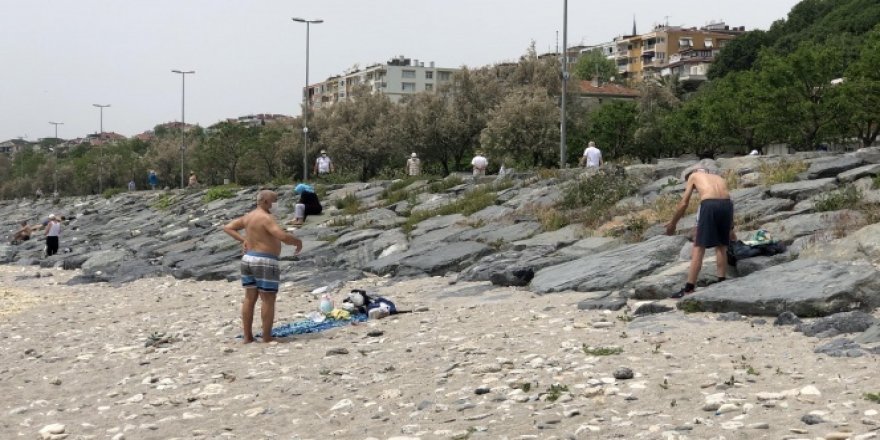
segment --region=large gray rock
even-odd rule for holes
[[[481,243],[471,241],[469,242],[450,242],[436,243],[411,248],[405,252],[398,253],[377,259],[364,266],[363,270],[381,275],[392,274],[416,274],[443,275],[450,271],[460,271],[491,251],[489,247]]]
[[[496,205],[491,205],[469,216],[468,221],[472,223],[478,222],[487,223],[491,223],[498,222],[514,213],[514,209],[507,207]]]
[[[437,229],[440,229],[459,224],[465,224],[468,218],[460,214],[452,214],[450,215],[437,216],[426,219],[417,224],[410,234],[411,236],[415,237]]]
[[[529,239],[516,241],[513,244],[515,250],[522,250],[530,247],[539,246],[549,246],[554,248],[558,248],[564,246],[569,245],[579,240],[586,232],[582,225],[570,225],[558,230],[541,233]]]
[[[787,198],[797,200],[803,200],[815,195],[833,190],[837,188],[836,179],[833,178],[820,179],[776,184],[771,186],[768,192],[772,197]]]
[[[569,256],[577,258],[593,255],[597,253],[602,252],[621,246],[623,243],[620,239],[612,237],[588,237],[575,242],[572,245],[559,249],[558,255]]]
[[[679,236],[658,236],[641,243],[624,246],[562,264],[548,267],[537,272],[531,283],[531,290],[538,293],[547,293],[568,290],[588,291],[611,290],[623,287],[633,280],[677,259],[679,250],[687,239]]]
[[[755,273],[745,277],[710,286],[679,302],[679,308],[722,313],[727,312],[736,312],[747,315],[777,316],[784,311],[790,311],[801,317],[815,317],[853,310],[871,311],[880,304],[880,272],[870,265],[821,261],[797,260]]]
[[[795,216],[776,222],[766,223],[763,228],[769,231],[775,239],[786,242],[790,242],[796,238],[809,235],[821,231],[839,228],[844,232],[864,225],[865,219],[863,214],[857,211],[849,210],[834,211],[814,213]]]
[[[394,211],[387,209],[373,209],[361,214],[357,215],[353,225],[356,228],[374,228],[383,229],[392,228],[406,222],[406,219],[397,215]]]
[[[507,286],[525,286],[531,281],[535,273],[542,268],[570,261],[574,257],[556,256],[547,256],[548,253],[553,251],[552,247],[546,246],[544,247],[531,247],[521,251],[508,251],[486,256],[462,271],[458,276],[458,280],[465,281],[491,281],[494,285]]]
[[[808,179],[814,179],[834,177],[841,173],[859,167],[866,162],[855,156],[840,156],[817,160],[811,163],[810,166],[806,172]]]
[[[800,252],[798,258],[805,259],[817,259],[835,261],[844,261],[865,260],[873,262],[880,261],[880,222],[862,228],[846,237],[825,243],[817,243],[813,246],[809,246]]]
[[[843,183],[849,183],[865,177],[872,177],[880,174],[880,164],[869,164],[843,172],[837,175],[838,180]]]
[[[82,271],[88,274],[93,274],[99,272],[108,272],[113,271],[125,261],[130,255],[126,250],[112,249],[110,250],[99,251],[94,253],[81,265]]]
[[[339,237],[333,244],[339,247],[345,247],[366,240],[374,238],[382,234],[383,230],[371,229],[367,229],[363,230],[358,230],[347,233]]]
[[[634,290],[632,295],[633,299],[661,299],[668,298],[684,286],[690,264],[689,260],[675,263],[663,268],[654,274],[640,278],[631,284]],[[718,279],[715,255],[708,255],[710,256],[705,257],[697,281],[697,286],[706,286],[716,283]],[[738,273],[734,267],[727,267],[727,278],[735,278]]]
[[[474,240],[493,245],[501,243],[507,243],[525,239],[532,236],[541,229],[540,223],[527,221],[506,225],[499,225],[491,224],[469,231],[462,233],[459,237],[460,240]]]

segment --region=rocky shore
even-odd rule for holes
[[[59,256],[43,257],[41,240],[0,246],[0,390],[5,394],[0,421],[0,438],[459,438],[705,438],[868,439],[880,436],[878,364],[880,285],[876,175],[880,174],[880,148],[839,155],[802,152],[788,157],[737,157],[716,161],[738,188],[732,191],[741,238],[761,227],[788,246],[785,254],[741,260],[727,282],[716,283],[713,260],[707,257],[697,294],[678,302],[667,299],[684,280],[693,215],[681,220],[681,236],[663,236],[657,205],[660,198],[681,194],[680,172],[696,160],[680,159],[627,167],[624,174],[640,183],[637,194],[617,203],[621,211],[644,213],[635,229],[632,215],[611,220],[600,234],[577,225],[549,229],[539,213],[552,209],[582,170],[568,170],[546,178],[525,174],[434,188],[425,180],[409,185],[406,197],[389,203],[390,181],[328,186],[324,213],[296,232],[306,242],[303,255],[282,254],[283,282],[276,319],[280,323],[300,320],[316,306],[315,288],[338,296],[352,288],[370,289],[415,312],[268,344],[241,345],[238,340],[240,288],[236,282],[239,248],[218,227],[251,208],[257,188],[243,188],[224,198],[205,203],[206,191],[122,193],[116,196],[6,202],[0,206],[0,228],[11,231],[20,219],[40,220],[51,213],[67,216]],[[412,223],[413,214],[438,212],[480,188],[491,188],[492,203],[471,215],[449,212]],[[804,166],[794,182],[765,184],[771,166],[793,160]],[[292,212],[291,187],[280,187],[283,219]],[[858,200],[829,205],[829,197],[857,188]],[[354,200],[360,209],[354,214],[344,205]]]

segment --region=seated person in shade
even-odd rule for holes
[[[322,206],[316,193],[313,187],[307,184],[301,183],[295,187],[294,192],[301,197],[296,205],[295,204],[293,225],[298,226],[304,223],[308,215],[320,215],[322,212]]]

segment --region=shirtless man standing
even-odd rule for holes
[[[687,294],[693,293],[706,248],[715,247],[718,280],[723,282],[726,278],[727,260],[727,250],[733,225],[733,214],[734,210],[725,179],[715,174],[710,173],[708,168],[699,164],[694,168],[685,172],[686,188],[682,201],[679,203],[672,219],[666,226],[667,236],[675,233],[677,223],[685,213],[690,202],[690,198],[695,188],[699,194],[701,201],[698,213],[697,225],[694,243],[687,281],[684,288],[673,294],[671,298],[681,298]]]
[[[277,199],[277,194],[269,190],[261,190],[257,196],[257,206],[254,210],[224,226],[224,231],[241,243],[244,254],[241,263],[242,284],[245,290],[245,296],[242,307],[243,343],[254,342],[252,327],[255,306],[258,296],[261,302],[262,334],[263,343],[273,341],[271,334],[274,320],[274,307],[279,285],[280,273],[278,262],[282,242],[296,247],[296,256],[303,250],[301,240],[281,229],[272,215]],[[237,232],[243,229],[247,232],[244,236]]]

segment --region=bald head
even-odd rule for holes
[[[257,204],[259,205],[266,202],[271,204],[277,200],[277,195],[274,191],[270,190],[260,190],[257,195]]]

